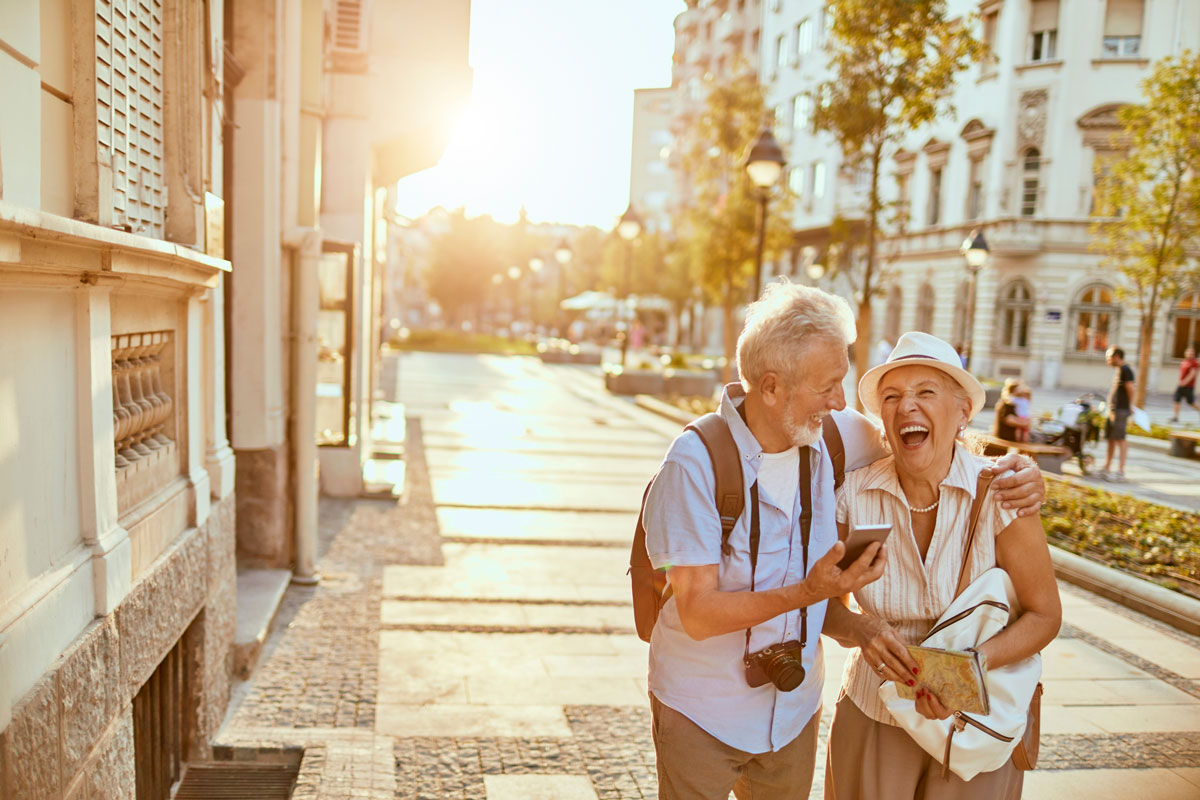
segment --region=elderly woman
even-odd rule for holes
[[[966,782],[952,774],[943,779],[940,765],[894,721],[877,693],[882,680],[917,683],[917,665],[905,647],[920,642],[953,598],[963,560],[968,521],[980,471],[990,463],[969,453],[960,440],[965,426],[984,406],[984,389],[964,368],[951,345],[923,332],[903,335],[886,362],[863,374],[858,393],[865,407],[880,416],[892,455],[848,474],[838,494],[837,517],[841,537],[857,524],[891,523],[884,575],[853,594],[863,613],[858,615],[831,601],[824,632],[852,647],[830,731],[825,798],[867,800],[1020,798],[1023,774],[1011,763]],[[1022,517],[1002,508],[989,488],[981,510],[969,567],[970,580],[996,564],[1010,573],[1023,613],[1002,632],[978,647],[987,668],[1001,667],[1037,653],[1055,637],[1061,622],[1061,606],[1045,537],[1038,516]],[[927,718],[944,719],[956,710],[944,707],[937,697],[921,689],[915,707]]]

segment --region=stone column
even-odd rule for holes
[[[131,548],[127,531],[119,525],[115,468],[115,452],[112,391],[111,326],[108,287],[84,285],[77,294],[78,412],[77,419],[80,447],[79,480],[80,496],[80,525],[84,541],[91,548],[95,611],[97,615],[111,614],[129,592],[131,584]]]
[[[231,185],[225,187],[230,208],[229,253],[232,262],[230,315],[232,340],[229,370],[231,385],[230,440],[237,458],[236,487],[238,553],[246,561],[269,566],[287,566],[290,561],[288,483],[288,452],[285,434],[284,349],[281,199],[286,178],[281,167],[282,125],[280,78],[283,65],[283,3],[279,0],[262,3],[237,3],[226,11],[234,15],[232,51],[246,72],[234,90]]]
[[[224,275],[218,286],[208,291],[204,311],[204,370],[207,380],[205,386],[206,445],[204,465],[209,477],[213,502],[227,497],[233,490],[235,474],[234,455],[226,436],[225,376],[224,289]]]
[[[187,324],[185,348],[186,357],[186,449],[188,481],[192,492],[190,525],[197,527],[202,526],[208,518],[211,504],[211,492],[208,474],[204,467],[206,452],[205,398],[213,377],[206,372],[203,349],[204,323],[203,294],[197,293],[187,299]],[[182,441],[185,436],[177,436]]]

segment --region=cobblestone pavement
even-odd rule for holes
[[[587,371],[545,367],[531,360],[413,355],[400,363],[397,382],[409,421],[405,450],[407,483],[403,501],[321,500],[320,586],[290,589],[262,661],[220,740],[230,754],[304,747],[297,797],[432,800],[535,797],[641,800],[657,796],[645,685],[645,646],[633,636],[624,569],[638,498],[676,427],[606,395]],[[1200,640],[1077,588],[1062,586],[1067,625],[1047,653],[1041,768],[1027,778],[1025,797],[1123,797],[1200,798]],[[827,646],[827,679],[820,739],[824,742],[845,651]],[[811,797],[823,796],[823,770],[818,767]]]

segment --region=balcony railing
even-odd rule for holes
[[[112,336],[113,419],[119,508],[124,511],[165,485],[179,473],[178,447],[173,439],[175,402],[167,388],[171,384],[164,376],[172,335],[169,330]]]

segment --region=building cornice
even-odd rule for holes
[[[0,201],[0,282],[42,285],[120,285],[130,280],[190,294],[215,287],[223,273],[231,271],[230,262],[179,245],[138,234],[108,228]]]

